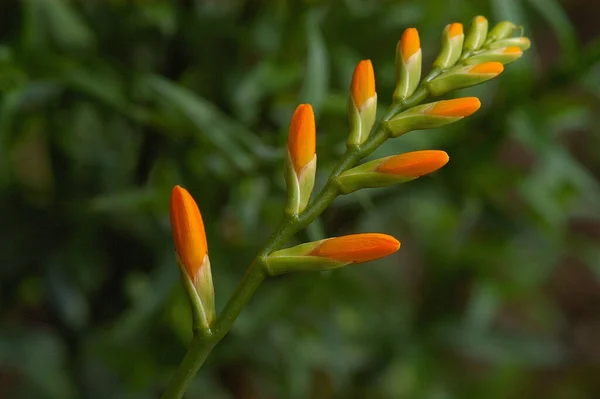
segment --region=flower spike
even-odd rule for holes
[[[316,169],[316,130],[313,110],[311,104],[301,104],[296,109],[292,117],[289,129],[288,144],[288,156],[286,162],[286,171],[285,175],[288,186],[288,200],[286,211],[289,214],[297,214],[303,211],[306,207],[310,198],[314,185]]]
[[[215,317],[214,291],[206,238],[202,217],[196,203],[188,191],[180,186],[175,186],[171,192],[170,211],[171,227],[178,261],[181,267],[185,285],[188,291],[188,295],[194,309],[194,316],[204,329],[208,330]]]
[[[415,28],[407,28],[404,32],[397,46],[396,57],[396,88],[393,97],[395,101],[401,101],[414,93],[419,83],[421,77],[422,57],[422,53],[420,45],[420,40],[418,32]]]
[[[385,187],[408,182],[435,171],[442,167],[448,162],[449,158],[447,153],[443,151],[433,150],[425,150],[406,153],[371,161],[342,173],[337,179],[337,184],[340,190],[344,195],[358,190],[362,188],[376,188]]]
[[[348,147],[358,146],[364,142],[368,137],[375,121],[377,104],[377,95],[375,89],[375,81],[373,68],[370,60],[361,60],[355,68],[350,89],[350,96],[348,105],[348,109],[350,128],[350,134],[347,143]]]
[[[274,275],[298,271],[320,271],[333,269],[356,263],[362,263],[381,258],[389,255],[395,252],[400,248],[400,244],[395,238],[388,235],[375,233],[364,233],[331,238],[307,243],[277,251],[268,256],[266,262],[269,274]]]

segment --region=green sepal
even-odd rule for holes
[[[494,49],[503,48],[514,46],[514,47],[518,47],[523,51],[529,49],[531,45],[530,39],[526,37],[510,37],[512,38],[507,38],[500,40],[492,42],[488,45],[486,47],[490,49]]]
[[[494,78],[498,75],[494,74],[469,73],[469,69],[473,68],[472,64],[464,67],[454,69],[438,76],[426,84],[432,96],[439,96],[451,91],[476,85]]]
[[[400,49],[398,49],[396,56],[396,68],[397,84],[393,94],[393,101],[400,102],[412,95],[420,83],[422,68],[422,51],[420,49],[410,57],[408,63],[404,62]]]
[[[180,269],[182,282],[190,303],[192,316],[193,327],[195,331],[200,331],[203,335],[208,335],[212,332],[210,328],[216,316],[215,312],[214,291],[212,280],[212,275],[208,255],[206,256],[205,264],[198,270],[198,277],[196,282],[192,281],[189,276],[185,267],[180,260],[179,256],[176,253],[176,258]]]
[[[460,116],[443,116],[427,114],[425,112],[432,107],[436,103],[427,103],[409,109],[396,115],[388,121],[388,127],[392,137],[398,137],[408,132],[415,130],[421,130],[435,128],[443,126],[457,121],[464,118]]]
[[[512,35],[517,28],[512,22],[508,21],[502,21],[494,26],[488,35],[487,40],[490,41],[495,41],[499,40],[504,39]]]
[[[442,44],[440,53],[433,64],[434,69],[447,69],[456,64],[463,50],[464,34],[457,35],[451,38],[449,35],[449,29],[451,25],[447,25],[442,34]]]
[[[334,260],[327,258],[315,256],[306,256],[325,240],[320,240],[313,242],[307,243],[273,252],[265,260],[266,269],[269,275],[274,276],[286,273],[300,271],[321,271],[333,269],[348,265],[351,262],[343,262]]]
[[[290,215],[296,215],[302,212],[308,204],[314,187],[316,170],[316,153],[311,161],[300,170],[299,175],[297,175],[292,163],[290,154],[288,152],[285,164],[285,169],[284,173],[287,186],[287,191],[288,197],[285,212]]]
[[[505,48],[501,48],[482,52],[476,55],[470,57],[464,60],[465,63],[473,65],[482,63],[487,62],[499,62],[504,65],[509,64],[517,60],[522,56],[522,52],[520,53],[504,53]]]
[[[470,29],[465,39],[464,45],[464,49],[468,51],[474,51],[479,49],[485,42],[487,36],[488,30],[488,23],[487,19],[483,18],[483,21],[479,22],[482,17],[474,17]]]
[[[347,147],[350,148],[358,146],[365,142],[369,136],[372,128],[375,122],[377,109],[377,94],[375,93],[372,97],[366,100],[363,104],[360,111],[356,106],[350,94],[348,104],[348,110],[350,129],[350,133],[347,142]]]

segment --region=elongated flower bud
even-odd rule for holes
[[[463,25],[459,23],[453,23],[446,26],[442,34],[442,45],[440,54],[433,63],[434,68],[446,69],[452,67],[458,60],[462,52],[464,39]]]
[[[487,36],[488,30],[488,20],[482,16],[478,16],[473,19],[471,26],[467,35],[465,39],[464,45],[464,49],[470,51],[474,51],[479,49],[485,42]]]
[[[499,40],[504,39],[512,35],[517,28],[512,22],[508,21],[502,21],[494,26],[489,33],[487,39],[489,41],[495,41]]]
[[[350,89],[350,95],[348,109],[350,128],[350,134],[346,144],[350,147],[360,145],[368,138],[376,118],[377,96],[375,89],[375,81],[373,68],[370,60],[362,60],[358,64],[354,72]]]
[[[421,79],[422,55],[419,36],[417,29],[413,28],[407,28],[404,32],[397,46],[396,55],[396,86],[393,97],[396,102],[402,101],[414,93]]]
[[[495,49],[511,47],[517,47],[523,51],[529,49],[531,45],[530,39],[526,37],[511,37],[513,38],[508,38],[492,42],[486,48]]]
[[[294,113],[289,127],[288,146],[288,155],[286,163],[286,170],[285,175],[287,184],[288,196],[288,200],[286,210],[287,214],[297,214],[303,211],[306,207],[309,201],[314,185],[316,169],[316,130],[313,110],[310,104],[301,104],[296,109]]]
[[[196,203],[187,190],[179,186],[175,186],[172,191],[170,203],[170,215],[172,231],[177,257],[184,276],[184,282],[193,307],[195,308],[194,317],[200,317],[199,321],[204,328],[208,328],[215,318],[214,291],[206,238],[202,217]]]
[[[422,150],[401,154],[368,162],[364,164],[344,172],[337,177],[336,182],[342,193],[347,194],[362,188],[376,188],[389,186],[408,182],[435,171],[442,167],[448,162],[449,158],[447,153],[443,151],[433,150]]]
[[[266,261],[269,274],[274,275],[297,271],[320,271],[338,268],[351,264],[366,262],[390,255],[399,249],[400,244],[395,238],[388,235],[375,233],[366,233],[343,236],[316,241],[277,251],[268,256]]]
[[[510,47],[490,50],[482,52],[465,60],[466,64],[480,64],[486,62],[499,62],[504,65],[511,63],[515,61],[520,58],[523,54],[522,50],[519,47],[513,46]]]
[[[432,96],[439,96],[451,91],[476,85],[494,78],[500,74],[504,69],[502,64],[498,62],[485,62],[485,63],[457,68],[442,74],[430,81],[427,85]]]
[[[460,120],[476,112],[481,106],[479,99],[472,97],[466,97],[457,99],[445,100],[416,106],[405,111],[395,116],[387,122],[392,137],[397,137],[410,131],[416,130],[429,129],[443,126]]]

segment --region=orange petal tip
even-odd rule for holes
[[[505,54],[512,54],[521,53],[522,55],[522,51],[519,47],[515,46],[512,46],[505,48],[503,52]]]
[[[416,178],[433,172],[441,168],[449,161],[449,157],[446,152],[437,150],[422,150],[401,154],[388,158],[379,165],[376,170],[378,172]]]
[[[191,279],[194,280],[198,271],[203,264],[207,253],[207,244],[203,221],[200,212],[194,199],[186,189],[178,185],[172,189],[170,204],[170,216],[172,231],[176,252]]]
[[[469,73],[488,74],[499,75],[504,69],[502,64],[498,62],[486,62],[484,63],[478,64],[469,69]]]
[[[387,256],[397,251],[400,247],[400,242],[393,237],[388,235],[376,233],[364,233],[332,238],[325,240],[308,255],[328,258],[342,262],[355,263],[361,263]]]
[[[481,103],[479,99],[475,97],[464,97],[455,99],[438,101],[429,109],[424,113],[432,115],[452,117],[465,117],[470,115],[477,111],[480,107]]]
[[[418,32],[416,28],[407,28],[404,32],[401,38],[400,45],[401,43],[401,51],[402,57],[405,62],[420,49],[420,40]]]
[[[481,16],[477,16],[475,19],[475,22],[479,24],[482,24],[488,21],[487,20],[485,17]]]
[[[456,37],[457,36],[463,34],[463,25],[460,23],[451,23],[448,29],[448,34],[450,38]]]
[[[289,129],[288,144],[288,149],[294,169],[298,173],[307,164],[313,159],[316,151],[316,130],[313,110],[311,104],[300,104],[296,109],[292,117]]]
[[[354,71],[351,86],[351,93],[354,103],[359,110],[366,101],[375,95],[375,82],[373,66],[370,60],[362,60],[357,65]]]

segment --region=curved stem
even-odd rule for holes
[[[337,176],[353,166],[361,159],[369,155],[385,141],[389,136],[387,121],[403,110],[418,104],[427,98],[429,92],[424,88],[420,88],[409,98],[401,104],[393,104],[365,143],[358,147],[348,149],[332,171],[326,184],[320,192],[301,214],[284,218],[269,240],[256,257],[239,284],[236,290],[213,325],[211,334],[207,336],[195,335],[185,356],[163,395],[161,399],[178,399],[182,398],[187,387],[212,350],[227,333],[258,287],[267,276],[264,260],[268,255],[282,246],[296,233],[307,226],[328,207],[339,194],[336,182]]]

